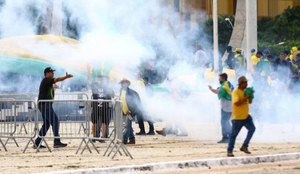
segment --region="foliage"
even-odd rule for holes
[[[229,18],[231,21],[233,25],[234,23],[234,18],[233,16],[225,15],[223,16],[219,16],[218,19],[218,28],[219,38],[218,36],[219,42],[219,49],[221,53],[225,51],[228,44],[230,40],[231,34],[233,29],[229,22],[224,19]],[[212,46],[213,44],[213,21],[211,18],[204,22],[204,26],[202,23],[201,26],[203,25],[203,33],[205,33],[208,41]]]
[[[285,10],[282,14],[275,17],[276,18],[270,18],[266,17],[258,20],[258,25],[257,29],[258,35],[258,50],[270,49],[272,54],[278,55],[281,51],[286,50],[290,50],[292,46],[300,47],[300,9],[299,5],[294,7],[290,7]],[[220,16],[218,20],[219,34],[219,52],[224,53],[227,46],[229,42],[232,33],[232,29],[228,21],[224,20],[229,17],[234,24],[234,16]],[[207,41],[212,45],[213,41],[213,22],[211,18],[204,22],[203,32],[206,34]]]

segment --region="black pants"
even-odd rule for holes
[[[50,125],[52,126],[52,130],[54,135],[56,138],[54,140],[54,144],[56,144],[60,143],[60,139],[56,137],[60,137],[59,136],[59,120],[56,114],[53,109],[52,104],[53,103],[39,103],[39,105],[38,107],[40,112],[41,112],[43,120],[43,124],[39,132],[39,136],[43,137],[44,136],[45,136],[47,132],[50,127]],[[35,140],[35,144],[38,145],[40,144],[41,140],[41,138],[39,137]]]
[[[143,115],[137,115],[138,124],[140,129],[140,132],[144,132],[145,133],[144,119]],[[148,120],[147,121],[149,125],[149,132],[153,132],[154,131],[154,127],[153,122],[152,122]]]

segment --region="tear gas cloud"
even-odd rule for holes
[[[167,78],[160,84],[169,92],[155,92],[153,96],[149,97],[142,90],[133,85],[133,88],[139,91],[142,97],[144,108],[153,120],[160,120],[174,127],[188,132],[190,137],[205,140],[216,140],[220,138],[220,105],[217,97],[206,88],[209,83],[204,78],[205,66],[195,66],[194,57],[194,42],[198,32],[202,32],[201,25],[190,23],[190,21],[183,21],[179,13],[161,1],[129,0],[63,0],[62,10],[68,11],[61,16],[63,23],[63,31],[67,30],[66,21],[77,28],[80,43],[79,47],[57,46],[46,43],[42,44],[30,43],[19,43],[20,45],[34,53],[53,58],[52,62],[64,65],[75,64],[73,65],[85,67],[89,65],[97,67],[101,64],[112,66],[121,71],[125,78],[136,79],[138,68],[142,62],[153,60],[159,56],[157,47],[163,51],[162,59],[152,65],[162,73],[167,69]],[[297,126],[300,122],[300,110],[298,106],[300,97],[292,94],[288,90],[284,90],[286,84],[276,84],[275,80],[272,86],[262,85],[253,85],[256,91],[253,105],[251,109],[257,128],[257,132],[254,137],[254,141],[300,141],[300,131]],[[13,1],[5,1],[1,8],[0,30],[2,38],[21,35],[30,35],[37,34],[39,30],[38,26],[47,11],[47,3],[43,0],[15,0]],[[210,56],[211,54],[209,44],[205,39],[199,38],[200,43]],[[215,88],[219,85],[216,75],[212,83]],[[9,89],[2,77],[1,86]],[[204,19],[206,13],[199,11],[198,14]],[[32,85],[29,79],[23,86]],[[183,26],[194,26],[189,28]],[[164,67],[160,71],[159,67]],[[232,81],[235,86],[236,82]]]

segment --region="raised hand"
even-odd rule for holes
[[[66,72],[66,77],[68,78],[72,78],[73,76],[73,75]]]

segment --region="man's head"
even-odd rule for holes
[[[288,50],[284,50],[286,51],[283,51],[283,54],[286,56],[284,57],[288,57],[290,53]]]
[[[269,49],[265,49],[263,52],[264,56],[269,56],[271,53]]]
[[[203,46],[202,48],[201,44],[197,43],[196,45],[196,49],[199,50],[203,50]]]
[[[149,78],[145,76],[144,78],[143,76],[143,80],[145,84],[148,84],[149,82]]]
[[[286,56],[284,52],[281,52],[279,56],[279,57],[281,61],[285,60]]]
[[[227,46],[226,50],[228,53],[232,51],[232,46]]]
[[[239,88],[243,90],[247,88],[248,84],[248,80],[247,79],[245,76],[241,76],[238,80],[238,84]]]
[[[263,55],[264,54],[260,51],[257,51],[256,56],[257,58],[261,58]]]
[[[238,54],[241,54],[242,50],[241,48],[236,48],[235,52]]]
[[[129,80],[128,79],[124,79],[120,81],[121,87],[123,89],[127,89],[130,85],[131,84]]]
[[[107,76],[101,75],[97,77],[97,80],[100,85],[108,85],[109,81],[109,77]]]
[[[219,76],[219,82],[222,83],[223,83],[223,82],[228,80],[228,75],[225,73],[221,73]]]
[[[44,69],[44,76],[47,78],[53,78],[54,77],[54,73],[55,69],[54,71],[51,67],[48,67]]]
[[[289,54],[289,51],[287,50],[283,51],[280,53],[280,60],[284,60],[288,58]]]
[[[295,55],[292,57],[294,57],[294,61],[299,67],[300,63],[300,51],[297,52],[293,54]]]
[[[251,49],[251,53],[254,54],[255,54],[256,50],[255,49]]]
[[[292,46],[291,53],[294,53],[298,51],[298,48],[294,46],[293,48]]]

